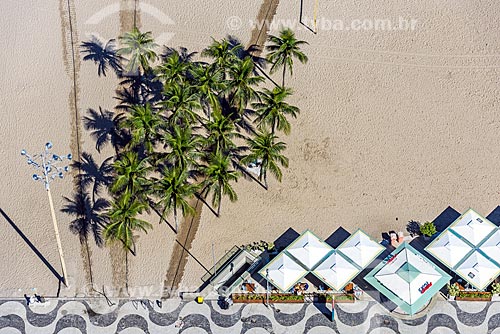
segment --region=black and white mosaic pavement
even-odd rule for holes
[[[165,300],[160,305],[148,300],[121,300],[111,307],[103,300],[54,300],[27,306],[24,300],[0,300],[0,333],[87,333],[91,334],[108,333],[228,333],[234,334],[239,333],[309,333],[429,333],[436,334],[447,333],[500,334],[500,302],[437,302],[428,314],[416,319],[404,320],[392,317],[379,303],[368,301],[360,301],[353,304],[335,304],[335,321],[331,321],[331,308],[324,304],[277,304],[273,309],[261,304],[236,304],[227,310],[221,310],[215,301],[202,304],[177,300]]]

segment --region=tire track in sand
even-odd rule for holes
[[[63,53],[63,61],[66,72],[69,76],[71,81],[71,89],[68,98],[68,104],[70,115],[70,125],[71,129],[70,140],[70,151],[72,152],[77,162],[80,158],[82,139],[81,135],[82,131],[81,121],[79,109],[79,97],[80,91],[79,82],[80,60],[78,50],[78,36],[76,28],[76,17],[74,0],[59,0],[59,8],[61,24],[61,33]],[[84,271],[86,284],[90,283],[91,279],[91,264],[89,260],[91,257],[91,250],[81,243],[81,255]],[[75,176],[80,173],[80,169],[72,169],[72,175],[76,181]],[[74,187],[75,191],[82,190],[75,180]]]
[[[127,260],[128,262],[128,271],[129,273],[131,264],[129,259],[130,257],[125,253],[129,251],[124,249],[121,243],[114,243],[109,246],[109,253],[111,265],[112,277],[112,284],[119,292],[119,296],[123,297],[129,295],[128,286],[127,269]],[[131,31],[135,26],[140,27],[140,16],[138,0],[120,0],[119,23],[119,36],[121,36],[125,33]]]
[[[259,27],[256,25],[252,31],[250,41],[247,48],[254,45],[258,48],[254,53],[255,56],[260,56],[264,48],[264,45],[267,39],[269,31],[270,23],[273,19],[276,13],[279,4],[279,0],[264,0],[261,6],[256,19],[254,22],[258,22],[262,25]]]

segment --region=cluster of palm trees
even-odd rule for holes
[[[85,128],[90,130],[98,151],[109,141],[117,154],[99,166],[85,153],[76,167],[80,169],[80,190],[74,199],[69,199],[65,211],[77,217],[71,224],[71,230],[80,235],[80,230],[91,228],[97,243],[101,244],[100,232],[106,241],[120,241],[126,249],[135,254],[134,232],[150,230],[152,224],[138,217],[144,212],[152,210],[158,214],[161,222],[173,216],[175,233],[179,230],[179,218],[194,214],[193,202],[196,198],[202,201],[219,217],[223,198],[236,201],[238,197],[232,185],[242,176],[251,177],[267,189],[268,172],[281,181],[283,167],[288,167],[288,160],[283,154],[287,145],[278,138],[278,133],[290,134],[290,117],[296,118],[300,110],[287,102],[293,91],[285,85],[285,75],[287,68],[292,75],[293,61],[307,62],[307,58],[299,47],[306,42],[297,40],[291,30],[285,29],[277,36],[270,36],[267,59],[258,57],[232,38],[215,40],[200,54],[206,62],[194,60],[195,54],[183,49],[166,48],[162,54],[157,54],[157,46],[149,32],[143,33],[136,28],[120,38],[121,48],[115,50],[113,41],[104,45],[94,40],[81,45],[88,60],[98,63],[98,74],[106,75],[106,68],[113,68],[122,81],[116,95],[119,102],[115,112],[90,109],[84,120]],[[263,68],[267,62],[271,64],[271,73],[283,69],[282,84],[269,89],[259,87],[267,84]],[[96,197],[102,186],[110,190],[111,201]],[[245,167],[250,164],[257,164],[260,168],[259,176],[254,177]],[[94,218],[95,210],[99,210],[97,216],[106,218]],[[87,243],[86,236],[81,242]]]

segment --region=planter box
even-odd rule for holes
[[[355,303],[355,299],[354,294],[347,294],[347,296],[351,296],[351,298],[349,298],[335,299],[335,303]],[[314,298],[314,302],[322,303],[325,302],[331,303],[331,298],[327,298],[324,296],[315,296]],[[342,296],[346,296],[345,293],[344,295],[340,295]]]
[[[491,301],[491,296],[489,297],[461,297],[457,296],[455,300],[458,301]]]
[[[251,299],[247,299],[247,294],[236,294],[232,294],[233,303],[265,303],[266,301],[266,294],[248,294],[249,295],[256,296],[256,298]],[[273,299],[271,294],[269,299],[269,303],[304,303],[304,298],[298,299],[286,299],[287,296],[296,296],[294,295],[281,295],[285,297],[285,299],[277,299]],[[280,295],[273,295],[276,296],[280,296]]]
[[[455,299],[458,301],[491,301],[493,295],[489,292],[464,292],[462,291]]]

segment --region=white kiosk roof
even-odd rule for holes
[[[498,266],[500,266],[500,231],[498,228],[494,234],[493,234],[486,240],[480,245],[480,250],[487,256],[492,260],[495,261]]]
[[[305,268],[309,270],[313,270],[316,265],[330,252],[334,249],[329,246],[329,245],[322,241],[315,235],[311,231],[307,230],[285,249],[286,253],[287,252],[301,263]]]
[[[358,266],[362,269],[366,268],[377,256],[385,250],[385,248],[374,240],[364,232],[359,229],[354,233],[341,244],[341,245],[336,249],[343,254]]]
[[[450,268],[453,268],[469,254],[473,249],[469,244],[461,239],[456,235],[449,230],[446,230],[440,235],[425,248],[426,250],[440,261]]]
[[[312,273],[333,289],[339,291],[345,287],[360,271],[360,269],[354,265],[351,261],[347,259],[341,254],[339,252],[333,251],[325,260],[320,263]]]
[[[464,261],[463,261],[455,271],[458,274],[475,287],[480,290],[485,289],[500,273],[500,268],[495,264],[485,257],[481,252],[476,250]]]
[[[278,255],[270,262],[259,271],[261,276],[268,279],[272,284],[284,292],[288,291],[294,284],[307,274],[308,271],[300,265],[286,253],[283,252]]]
[[[455,233],[461,236],[471,243],[472,245],[477,246],[491,233],[497,228],[494,224],[471,209],[469,209],[450,225],[449,229],[453,230]]]

